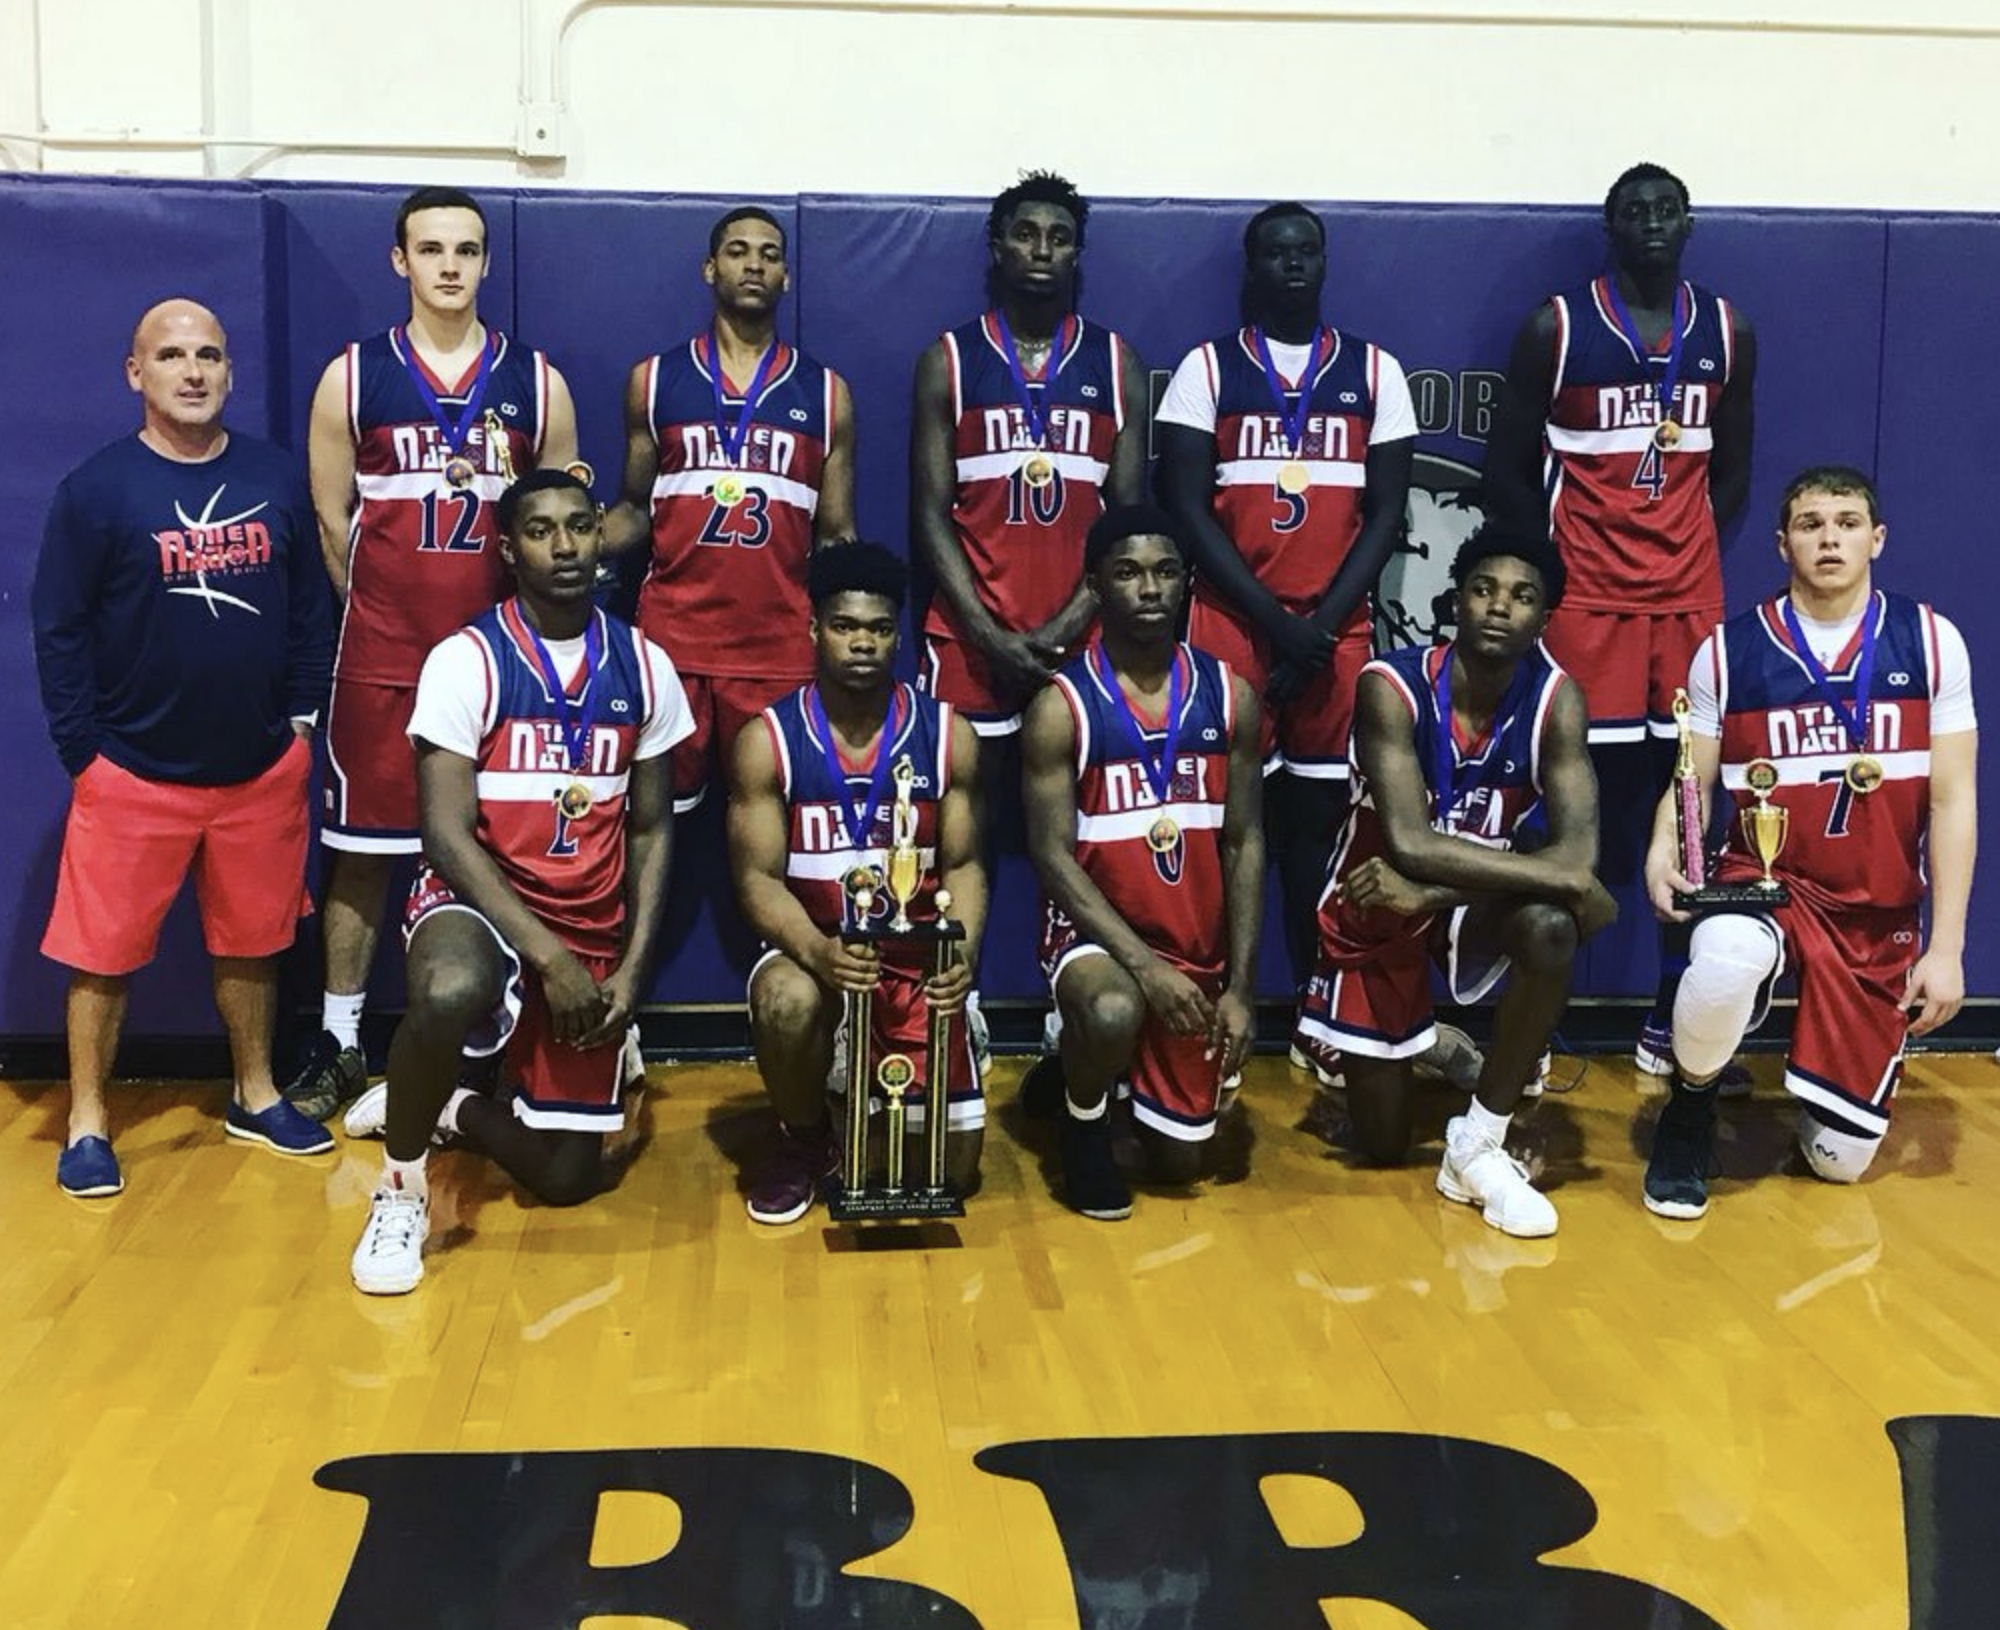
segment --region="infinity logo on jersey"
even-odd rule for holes
[[[178,500],[174,507],[181,527],[155,532],[160,570],[168,594],[194,597],[205,600],[212,618],[220,619],[219,605],[230,605],[258,617],[263,613],[255,604],[210,586],[209,574],[237,575],[266,570],[272,562],[272,542],[267,526],[252,519],[268,507],[262,500],[248,510],[219,519],[215,517],[227,485],[217,487],[198,517],[190,518]],[[192,583],[176,581],[192,577]]]

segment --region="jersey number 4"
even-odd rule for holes
[[[1659,501],[1667,481],[1664,456],[1658,448],[1649,442],[1643,450],[1631,482],[1631,486],[1647,491],[1650,501]]]
[[[422,528],[419,549],[425,551],[460,552],[482,552],[485,542],[483,537],[474,536],[482,502],[476,494],[467,491],[433,492],[425,493],[422,503]]]

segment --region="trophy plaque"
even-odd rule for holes
[[[1745,781],[1754,801],[1738,815],[1747,847],[1763,867],[1763,877],[1747,882],[1722,883],[1712,881],[1706,852],[1700,781],[1694,767],[1691,706],[1685,689],[1676,692],[1673,707],[1678,743],[1674,791],[1681,874],[1695,887],[1674,893],[1678,908],[1698,914],[1720,911],[1756,911],[1787,903],[1790,893],[1771,871],[1787,837],[1789,811],[1769,800],[1779,781],[1778,767],[1768,759],[1753,760],[1745,767]]]

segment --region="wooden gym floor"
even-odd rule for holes
[[[854,1573],[927,1586],[987,1630],[1069,1630],[1080,1618],[1057,1521],[1036,1485],[973,1464],[994,1444],[1226,1434],[1415,1433],[1496,1445],[1546,1461],[1595,1499],[1596,1526],[1543,1560],[1644,1581],[1733,1630],[1893,1630],[1910,1623],[1898,1465],[1884,1423],[1904,1415],[2000,1415],[2000,1304],[1993,1273],[2000,1172],[2000,1071],[1985,1054],[1914,1058],[1889,1146],[1865,1184],[1840,1190],[1797,1175],[1786,1159],[1791,1113],[1763,1057],[1753,1100],[1724,1106],[1723,1175],[1704,1221],[1673,1225],[1644,1212],[1637,1188],[1659,1092],[1624,1060],[1595,1060],[1575,1092],[1546,1098],[1516,1124],[1562,1214],[1556,1240],[1511,1242],[1433,1193],[1434,1141],[1402,1172],[1358,1172],[1324,1135],[1339,1106],[1276,1058],[1254,1061],[1232,1158],[1248,1166],[1193,1194],[1145,1193],[1122,1226],[1073,1217],[1051,1196],[1047,1141],[1012,1109],[1019,1060],[996,1068],[984,1187],[950,1245],[857,1250],[816,1211],[777,1231],[748,1221],[739,1190],[769,1131],[748,1065],[653,1066],[644,1147],[621,1189],[571,1212],[531,1207],[468,1154],[441,1154],[427,1282],[405,1299],[353,1293],[346,1265],[380,1161],[374,1144],[303,1162],[224,1142],[218,1085],[131,1084],[114,1092],[115,1137],[129,1189],[113,1201],[71,1202],[52,1183],[63,1094],[43,1084],[0,1084],[0,1627],[260,1627],[327,1626],[355,1555],[368,1503],[314,1484],[325,1463],[371,1454],[729,1447],[816,1451],[870,1462],[910,1489],[915,1525]],[[1127,1610],[1100,1579],[1085,1625],[1162,1630],[1221,1622],[1168,1602],[1171,1559],[1071,1533],[1094,1554],[1132,1557]],[[589,1543],[593,1566],[670,1553],[691,1512],[605,1498]],[[1340,1494],[1275,1478],[1262,1484],[1280,1544],[1339,1545],[1363,1526]],[[1337,1630],[1423,1625],[1393,1606],[1344,1598],[1320,1609]],[[1452,1106],[1441,1087],[1426,1096],[1429,1136]],[[567,1623],[515,1605],[507,1624]],[[593,1628],[680,1620],[593,1616]],[[763,1630],[719,1617],[684,1630]]]

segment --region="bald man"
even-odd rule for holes
[[[282,449],[227,430],[220,421],[232,380],[225,335],[216,315],[191,300],[170,299],[143,314],[123,367],[142,408],[140,430],[105,447],[63,479],[49,513],[33,586],[32,615],[41,695],[56,753],[73,783],[54,903],[41,950],[73,971],[65,1009],[71,1073],[69,1127],[56,1174],[64,1192],[87,1199],[119,1193],[124,1181],[111,1147],[104,1091],[125,1014],[130,976],[153,958],[162,917],[192,872],[235,1079],[223,1126],[228,1136],[290,1156],[330,1152],[332,1136],[280,1099],[270,1071],[277,955],[291,945],[305,899],[311,733],[326,699],[332,656],[330,593],[303,471]]]

